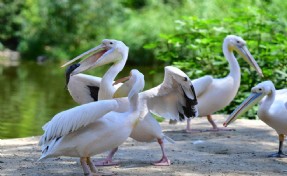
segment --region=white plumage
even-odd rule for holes
[[[119,101],[113,100],[105,100],[98,102],[94,102],[85,104],[85,106],[78,106],[68,110],[59,113],[54,116],[53,119],[44,125],[43,130],[45,130],[45,132],[42,137],[39,143],[39,145],[41,145],[52,139],[59,137],[64,136],[80,128],[96,121],[112,111],[117,111],[119,105]]]
[[[42,149],[42,155],[39,161],[48,157],[64,156],[81,157],[81,163],[85,174],[91,174],[98,171],[90,160],[90,156],[112,149],[120,145],[128,138],[139,118],[145,118],[140,116],[140,110],[141,104],[138,98],[138,93],[144,88],[144,76],[136,70],[132,70],[130,80],[126,83],[133,86],[129,93],[128,97],[116,99],[99,101],[86,104],[64,111],[58,114],[49,122],[43,127],[44,131],[45,131],[40,140],[40,142]],[[127,107],[125,111],[121,112],[118,112],[119,107],[123,106]]]
[[[190,79],[180,70],[174,67],[168,66],[170,67],[165,67],[165,75],[163,83],[156,87],[146,91],[139,95],[139,99],[144,104],[141,108],[141,114],[146,117],[144,120],[139,122],[131,134],[132,138],[138,141],[147,142],[157,139],[162,149],[163,155],[162,159],[154,164],[159,165],[169,165],[170,162],[165,155],[162,141],[165,137],[158,122],[153,117],[150,111],[163,117],[171,119],[183,120],[185,117],[195,117],[197,112],[195,108],[196,100]],[[90,93],[83,90],[80,94],[75,91],[70,91],[73,89],[80,91],[82,90],[73,87],[87,87],[89,81],[78,81],[76,85],[74,81],[73,83],[74,76],[80,72],[106,64],[113,63],[113,64],[104,75],[101,81],[100,85],[98,85],[99,89],[99,99],[110,99],[115,93],[117,89],[113,86],[113,82],[116,76],[123,68],[127,59],[128,53],[128,49],[123,43],[116,40],[111,40],[105,39],[100,46],[96,47],[94,54],[90,52],[91,56],[80,62],[85,63],[83,67],[81,63],[78,68],[71,72],[70,81],[67,86],[70,93],[74,100],[79,99],[86,99],[80,102],[89,102],[92,98],[87,98],[77,97],[81,94],[86,94],[82,96],[85,97],[90,96]],[[97,164],[102,165],[112,165],[112,157],[117,149],[115,149],[104,161]],[[112,51],[107,54],[98,55],[98,50],[102,47],[108,50],[112,48]],[[121,107],[123,111],[126,107]],[[90,67],[86,62],[92,65]],[[123,97],[128,95],[119,95]],[[80,56],[85,57],[85,54]],[[95,58],[96,55],[99,58]],[[71,60],[75,62],[75,59]],[[189,103],[193,102],[193,104]]]
[[[211,115],[227,106],[235,97],[240,85],[240,79],[241,75],[239,65],[232,51],[237,51],[239,55],[241,55],[245,61],[249,63],[257,71],[260,76],[263,76],[260,68],[248,50],[246,46],[246,42],[240,37],[233,35],[229,35],[224,39],[223,46],[223,51],[224,55],[229,63],[230,73],[226,77],[222,78],[214,78],[211,76],[206,76],[193,80],[192,83],[194,86],[197,98],[198,98],[198,109],[200,118],[205,115],[213,127],[213,131],[224,130],[217,127],[217,126],[212,119]],[[190,119],[187,119],[187,125],[186,129],[189,133],[192,131],[190,127]]]
[[[252,92],[250,96],[240,105],[235,109],[233,113],[229,116],[224,124],[224,127],[228,125],[238,117],[249,109],[261,100],[259,108],[257,113],[259,118],[268,125],[274,129],[278,133],[279,139],[279,152],[268,156],[273,157],[286,157],[287,155],[283,153],[282,149],[283,147],[284,136],[287,135],[287,89],[276,90],[273,83],[270,81],[265,81],[252,88],[251,92]]]

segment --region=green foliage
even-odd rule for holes
[[[187,16],[175,21],[176,32],[164,34],[161,35],[159,40],[146,45],[145,48],[153,50],[158,60],[164,61],[167,64],[172,64],[177,66],[184,70],[189,74],[191,78],[197,78],[201,76],[209,74],[215,77],[225,77],[228,73],[228,64],[223,55],[222,50],[222,43],[227,34],[234,34],[240,36],[247,41],[247,45],[255,59],[263,71],[265,80],[272,80],[278,89],[286,86],[286,81],[287,63],[286,58],[287,44],[284,36],[287,34],[285,21],[281,20],[277,15],[268,13],[263,3],[257,8],[243,8],[234,10],[238,15],[233,15],[219,19],[215,18],[204,19],[193,16]],[[239,62],[241,66],[242,76],[241,86],[237,95],[234,101],[220,113],[229,113],[233,111],[235,107],[245,99],[253,86],[263,81],[246,63],[239,59]],[[247,116],[254,119],[256,108],[248,112]]]
[[[169,25],[175,17],[181,15],[182,3],[171,0],[165,1],[143,0],[145,1],[129,0],[114,1],[104,0],[93,0],[79,1],[71,0],[67,1],[63,0],[56,1],[42,0],[37,1],[31,0],[23,1],[9,1],[4,11],[1,11],[0,17],[5,25],[0,26],[8,30],[3,30],[0,42],[10,49],[9,45],[5,45],[5,41],[16,36],[15,45],[13,49],[16,49],[22,53],[24,58],[35,59],[38,55],[43,55],[56,60],[70,59],[86,50],[95,46],[104,38],[113,38],[124,41],[130,48],[130,62],[140,64],[140,63],[149,64],[153,62],[153,53],[143,48],[144,43],[152,42],[160,32],[170,31],[174,28]],[[16,30],[13,27],[15,20],[20,29]],[[158,21],[162,20],[163,15],[165,23],[158,25]],[[179,10],[173,11],[176,6]]]
[[[103,0],[88,0],[84,1],[66,0],[53,1],[45,0],[28,0],[18,1],[20,0],[10,1],[4,0],[4,3],[0,4],[5,9],[0,11],[1,27],[8,30],[1,31],[0,41],[8,48],[20,51],[24,59],[35,59],[38,55],[43,55],[56,60],[60,60],[69,59],[96,45],[104,38],[113,38],[124,41],[130,48],[130,52],[129,63],[152,65],[155,61],[153,52],[144,48],[143,44],[153,42],[161,32],[170,32],[174,30],[172,24],[174,20],[185,14],[190,14],[190,9],[194,9],[194,3],[188,0],[144,0],[140,1],[136,0],[121,0],[117,1]],[[13,48],[5,43],[13,38]],[[16,23],[17,28],[13,27]]]
[[[23,6],[23,1],[21,0],[12,0],[14,1],[8,0],[0,0],[0,27],[0,43],[1,47],[0,49],[2,49],[2,45],[6,45],[5,46],[15,50],[17,47],[17,41],[19,40],[20,36],[21,26],[19,18],[19,15]]]
[[[36,2],[32,0],[27,0],[25,5],[27,8],[23,9],[21,14],[23,19],[23,24],[22,39],[19,46],[19,50],[26,54],[27,56],[35,58],[38,55],[44,54],[57,59],[66,59],[76,55],[80,52],[95,46],[100,40],[104,38],[103,34],[108,36],[110,32],[110,24],[109,15],[117,16],[120,13],[119,8],[119,4],[115,3],[107,3],[107,1],[95,1],[91,0],[83,1],[55,1],[41,0]]]
[[[55,60],[71,59],[86,50],[95,46],[104,38],[113,38],[124,41],[130,48],[129,59],[129,64],[143,64],[154,65],[158,63],[173,64],[185,70],[193,79],[208,74],[218,77],[222,77],[228,74],[228,64],[222,54],[221,47],[224,37],[229,34],[238,35],[245,39],[251,52],[262,68],[266,79],[271,79],[279,89],[286,85],[286,25],[287,14],[286,9],[287,1],[277,0],[212,0],[141,0],[120,0],[116,1],[104,0],[88,0],[84,1],[66,0],[53,1],[47,0],[15,0],[11,1],[5,0],[0,0],[0,49],[6,48],[16,49],[22,53],[24,59],[34,59],[41,54]],[[222,112],[228,113],[246,97],[252,86],[262,81],[246,63],[239,59],[242,75],[240,91],[234,102]],[[249,117],[254,115],[253,111],[249,111]]]

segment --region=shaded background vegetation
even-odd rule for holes
[[[287,1],[277,0],[232,0],[228,1],[222,0],[153,0],[87,0],[83,1],[69,0],[52,1],[48,0],[0,0],[0,50],[7,48],[21,52],[22,60],[34,60],[38,56],[46,56],[50,62],[60,62],[69,59],[98,44],[103,38],[113,38],[124,41],[130,48],[128,65],[156,65],[160,68],[165,65],[176,65],[189,74],[192,79],[208,74],[218,77],[222,77],[228,74],[228,64],[223,55],[221,46],[225,36],[229,34],[239,35],[247,41],[247,45],[256,60],[263,70],[265,78],[261,80],[251,68],[239,58],[242,74],[242,80],[239,93],[231,105],[219,113],[230,113],[248,94],[252,86],[266,79],[272,80],[278,88],[286,87],[286,37]],[[250,118],[255,118],[254,109],[246,115]]]

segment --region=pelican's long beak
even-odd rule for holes
[[[117,80],[113,83],[113,86],[120,83],[123,83],[115,92],[113,96],[113,98],[118,98],[123,97],[124,94],[125,96],[128,95],[130,90],[131,90],[132,86],[129,81],[132,76],[131,74],[128,76],[124,77]]]
[[[112,84],[114,85],[125,82],[126,81],[130,79],[131,78],[131,74],[130,76],[124,77],[117,80]]]
[[[223,126],[227,127],[228,125],[237,119],[237,118],[248,110],[261,100],[265,95],[262,93],[251,93],[249,97],[244,100],[244,102],[239,105],[230,115],[224,123]]]
[[[251,54],[246,46],[241,46],[243,47],[237,47],[237,49],[239,53],[250,66],[251,64],[251,68],[252,66],[260,76],[263,77],[263,74],[261,68],[260,68],[255,60]]]
[[[105,49],[107,48],[102,44],[100,44],[100,45],[89,50],[85,52],[73,59],[61,66],[62,67],[64,67],[82,58],[84,58],[79,64],[81,65],[75,69],[71,74],[72,75],[74,75],[89,69],[93,67],[97,61],[98,60],[106,53],[110,50]]]

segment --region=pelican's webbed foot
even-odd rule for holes
[[[170,166],[171,163],[169,159],[165,156],[163,156],[162,159],[156,162],[152,163],[152,165],[157,166]]]
[[[119,162],[113,162],[112,159],[114,155],[117,151],[118,149],[118,147],[114,148],[113,150],[111,150],[109,154],[104,160],[95,162],[95,166],[114,166],[119,165]]]
[[[281,151],[278,152],[273,154],[268,155],[268,157],[282,158],[286,158],[287,156],[287,154],[286,154]]]

